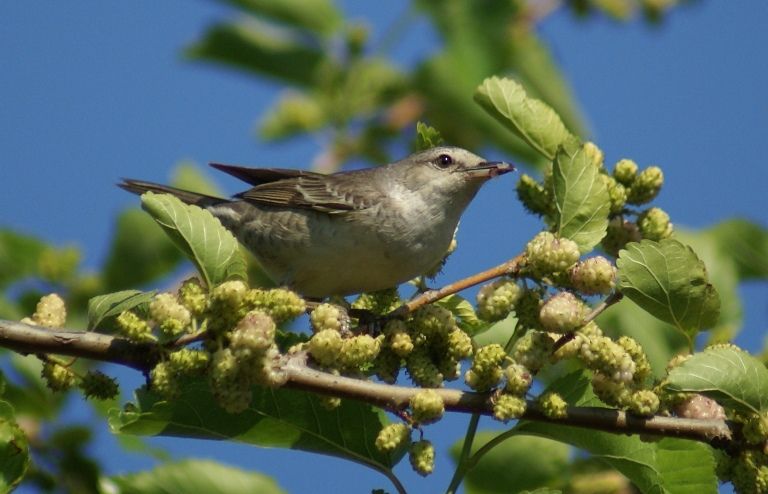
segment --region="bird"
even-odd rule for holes
[[[420,151],[394,163],[372,168],[326,174],[296,169],[254,168],[216,163],[209,165],[252,185],[250,189],[226,199],[141,180],[125,179],[117,186],[139,195],[148,192],[171,194],[185,203],[207,209],[251,252],[269,277],[277,284],[292,289],[306,297],[318,299],[376,291],[395,287],[434,268],[446,255],[462,214],[483,184],[490,179],[514,170],[515,166],[503,161],[488,161],[462,148],[442,146]]]

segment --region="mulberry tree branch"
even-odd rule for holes
[[[0,320],[0,346],[24,354],[57,354],[119,364],[147,373],[159,360],[164,348],[159,343],[139,343],[111,335],[89,332],[44,328],[13,321]],[[731,430],[727,422],[722,420],[702,420],[660,416],[638,417],[619,410],[593,407],[568,407],[565,418],[553,419],[548,417],[531,401],[522,419],[566,425],[623,434],[640,434],[684,438],[707,443],[720,448],[727,447],[733,439]],[[286,387],[361,401],[390,410],[404,410],[412,398],[421,389],[379,383],[330,374],[308,367],[301,353],[284,362],[284,369],[288,376]],[[488,415],[492,414],[492,394],[468,392],[454,389],[441,388],[434,390],[442,397],[447,411]]]

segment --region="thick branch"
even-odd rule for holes
[[[0,320],[0,346],[25,354],[52,353],[121,364],[147,373],[158,360],[162,348],[160,344],[138,343],[110,335],[86,332],[47,329],[16,322]],[[524,419],[574,426],[616,433],[632,433],[687,438],[722,447],[733,438],[726,422],[721,420],[700,420],[658,416],[643,418],[613,409],[590,407],[569,407],[565,419],[550,419],[542,413],[534,402],[529,402]],[[392,410],[401,410],[407,407],[410,400],[419,388],[389,385],[330,374],[307,367],[302,358],[293,357],[284,365],[288,376],[286,387],[358,400]],[[492,395],[443,388],[435,390],[443,399],[447,411],[492,415]]]

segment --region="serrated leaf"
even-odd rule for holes
[[[24,433],[16,422],[14,410],[10,404],[4,401],[0,401],[0,492],[10,492],[23,478],[30,464],[28,441]]]
[[[326,60],[322,52],[317,48],[304,43],[290,33],[273,27],[264,26],[260,29],[252,23],[226,24],[216,24],[207,30],[202,40],[191,46],[185,51],[190,58],[222,63],[243,70],[280,79],[286,82],[308,86],[313,84],[317,71]]]
[[[557,210],[555,219],[557,231],[561,237],[570,239],[577,243],[581,253],[589,252],[605,236],[610,208],[610,200],[607,189],[600,175],[599,169],[585,152],[583,146],[567,144],[559,149],[553,163],[553,193]]]
[[[150,217],[138,209],[130,209],[118,214],[115,231],[106,261],[103,268],[105,291],[115,291],[131,287],[140,286],[158,279],[171,272],[184,259],[182,254]]]
[[[117,316],[124,311],[133,309],[143,304],[149,303],[156,293],[155,291],[147,292],[142,292],[138,290],[127,290],[103,295],[91,298],[88,303],[88,329],[93,330],[98,329],[102,322],[109,318]]]
[[[147,192],[141,196],[143,209],[153,217],[171,239],[195,264],[209,288],[229,279],[246,279],[245,262],[240,252],[238,242],[232,234],[208,211],[198,207],[184,204],[177,198],[170,195]]]
[[[763,363],[748,353],[732,347],[719,348],[715,347],[693,355],[687,360],[669,372],[667,388],[673,391],[692,392],[699,393],[709,396],[728,408],[749,413],[756,413],[768,410],[768,370]]]
[[[157,435],[235,441],[262,447],[281,447],[334,456],[357,462],[381,472],[388,472],[401,458],[403,453],[389,455],[379,452],[374,445],[377,434],[388,421],[381,411],[359,402],[343,400],[341,406],[331,411],[323,409],[316,394],[296,390],[253,387],[254,396],[248,409],[240,414],[229,414],[217,406],[206,383],[195,382],[184,385],[181,397],[173,402],[161,401],[159,397],[143,390],[137,392],[137,404],[128,411],[114,412],[109,421],[114,432],[143,435]]]
[[[631,243],[621,251],[617,260],[619,287],[623,294],[652,315],[672,325],[692,339],[698,331],[716,325],[719,316],[720,302],[716,289],[709,283],[704,264],[698,258],[691,248],[675,240],[666,239],[659,242],[645,240],[639,243]]]
[[[465,490],[466,494],[503,494],[536,488],[541,485],[562,486],[566,479],[564,475],[569,463],[570,449],[566,444],[548,439],[537,437],[520,435],[505,440],[485,454],[480,460],[466,475]],[[473,453],[499,434],[489,431],[483,431],[475,436],[472,449]],[[458,457],[464,441],[459,441],[452,446],[451,455],[455,461]],[[535,456],[530,453],[536,451]]]
[[[272,478],[262,474],[238,469],[209,460],[186,460],[182,461],[165,463],[151,470],[111,477],[109,480],[116,485],[120,494],[195,494],[199,493],[214,494],[239,494],[244,493],[279,494],[284,492]]]
[[[318,34],[330,34],[341,25],[342,16],[332,1],[328,0],[224,0],[228,3],[238,6],[251,13],[267,17],[284,23],[290,26],[305,29]]]
[[[475,100],[491,115],[511,130],[538,152],[548,159],[554,159],[559,146],[576,138],[565,128],[560,118],[549,106],[537,99],[528,97],[521,85],[512,79],[492,77],[485,80],[475,92]]]
[[[629,478],[643,493],[676,494],[717,493],[718,482],[714,472],[715,463],[711,448],[704,444],[687,440],[668,438],[655,442],[644,442],[637,436],[626,436],[585,429],[538,422],[522,421],[514,428],[516,433],[531,434],[564,442],[585,450]],[[583,370],[564,377],[553,383],[547,390],[558,392],[570,404],[581,406],[606,406],[593,395],[589,379]]]
[[[442,137],[439,131],[436,129],[423,122],[419,121],[416,125],[416,139],[415,150],[418,151],[429,149],[440,145],[443,141]]]

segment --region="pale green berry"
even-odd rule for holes
[[[626,187],[631,187],[637,177],[638,167],[636,163],[629,159],[622,159],[614,166],[613,176],[615,180]]]
[[[413,469],[420,475],[425,476],[431,474],[434,468],[435,452],[434,447],[430,441],[426,440],[422,440],[412,443],[409,452],[409,459]]]
[[[478,349],[475,353],[473,360],[471,369],[465,373],[465,381],[468,386],[477,391],[486,391],[496,386],[500,381],[503,375],[501,364],[507,356],[500,344],[489,344]]]
[[[72,387],[75,383],[76,377],[72,371],[62,365],[48,361],[43,363],[41,374],[49,389],[53,391],[64,391]]]
[[[754,413],[749,415],[744,423],[742,430],[742,434],[748,443],[753,444],[761,444],[768,440],[768,412],[763,412],[761,413]]]
[[[177,376],[169,362],[160,362],[150,371],[150,383],[151,389],[159,394],[168,400],[173,399],[178,397],[180,393],[180,386],[177,380]]]
[[[579,356],[588,368],[601,373],[613,380],[617,382],[629,383],[633,380],[636,369],[636,364],[629,353],[622,347],[609,338],[604,336],[585,339],[581,347]]]
[[[268,314],[278,325],[296,318],[304,313],[306,309],[306,303],[299,295],[292,291],[280,288],[266,290],[260,289],[250,289],[244,294],[243,301],[246,310],[260,310]]]
[[[182,332],[187,328],[191,321],[191,314],[188,309],[178,302],[176,296],[170,293],[158,293],[149,304],[149,311],[151,319],[155,321],[160,328],[162,332],[168,336],[175,336]]]
[[[436,363],[435,364],[446,381],[452,381],[458,379],[461,374],[461,363],[448,355],[440,354]]]
[[[381,345],[381,339],[374,338],[369,335],[358,335],[343,340],[342,347],[340,352],[337,358],[337,362],[343,367],[350,369],[358,369],[363,366],[372,363],[380,351]]]
[[[664,178],[662,170],[656,166],[650,166],[640,172],[628,191],[628,197],[627,202],[631,204],[639,205],[652,201],[658,194],[663,184]]]
[[[116,380],[99,371],[88,371],[82,378],[79,385],[83,393],[86,398],[93,398],[101,400],[107,400],[112,399],[118,395],[118,387]]]
[[[403,423],[393,423],[387,425],[381,429],[375,441],[375,447],[382,452],[387,453],[395,451],[407,444],[410,440],[411,430],[409,426]]]
[[[642,389],[634,392],[631,396],[629,402],[626,406],[634,413],[638,415],[649,416],[654,414],[658,411],[660,403],[659,397],[651,390]]]
[[[646,239],[657,241],[671,237],[673,233],[673,226],[667,213],[660,208],[653,207],[644,211],[638,216],[637,223],[638,227],[643,238]]]
[[[602,168],[604,163],[604,155],[602,150],[596,145],[592,142],[587,142],[582,145],[582,150],[585,154],[590,160],[597,168]]]
[[[504,319],[513,309],[522,294],[523,290],[516,282],[508,278],[500,278],[481,287],[477,295],[477,301],[478,315],[481,319],[492,322]]]
[[[533,382],[533,376],[529,369],[522,365],[518,364],[511,364],[504,369],[504,375],[506,379],[505,390],[509,394],[521,396],[525,394],[530,388]]]
[[[433,305],[427,305],[417,310],[412,316],[411,325],[414,331],[428,337],[437,337],[447,334],[456,327],[456,322],[454,316],[448,309],[432,304]]]
[[[526,410],[527,404],[525,399],[517,395],[502,393],[494,400],[493,407],[493,415],[495,419],[504,422],[522,417]]]
[[[327,330],[333,330],[338,331],[342,329],[342,321],[345,316],[341,308],[334,304],[324,303],[317,306],[310,315],[310,321],[315,333]]]
[[[442,397],[435,391],[431,389],[425,389],[416,393],[410,400],[410,405],[412,412],[412,418],[417,423],[426,425],[438,421],[442,416],[444,412],[444,403]]]
[[[265,313],[259,310],[252,310],[245,315],[238,323],[230,335],[230,348],[237,359],[244,363],[263,357],[266,351],[273,345],[276,331],[276,326],[273,320]]]
[[[528,262],[534,274],[538,276],[549,276],[566,270],[578,261],[580,254],[578,245],[574,241],[564,238],[558,238],[550,232],[544,231],[536,235],[526,246],[526,254]]]
[[[604,183],[609,196],[610,206],[610,213],[614,214],[618,214],[622,212],[626,205],[628,195],[625,187],[610,176],[601,174],[600,176]]]
[[[472,340],[470,336],[460,329],[456,328],[448,334],[447,343],[447,350],[450,357],[455,361],[459,361],[469,357],[473,354]]]
[[[210,354],[206,351],[187,348],[183,348],[168,354],[168,363],[173,372],[180,374],[200,374],[207,369],[210,361]]]
[[[635,365],[634,380],[639,383],[652,376],[652,371],[650,363],[640,344],[635,340],[628,336],[621,336],[616,342],[616,344],[623,348],[631,357]]]
[[[513,360],[523,365],[534,373],[539,371],[548,361],[554,347],[554,341],[548,333],[540,331],[530,330],[523,335],[514,345],[512,355]]]
[[[178,299],[181,304],[189,310],[194,317],[202,317],[205,311],[207,304],[207,297],[205,289],[198,278],[189,278],[182,283],[178,291]]]
[[[391,350],[383,347],[374,361],[373,371],[378,378],[382,381],[389,384],[394,384],[396,381],[399,374],[402,363],[402,358],[396,354]]]
[[[632,393],[625,382],[614,380],[598,372],[594,372],[592,379],[592,387],[595,394],[601,401],[608,405],[621,407],[625,407],[631,400]]]
[[[131,311],[123,311],[116,319],[119,332],[129,339],[138,342],[144,342],[155,341],[156,337],[152,333],[152,328],[147,322]]]
[[[539,315],[542,303],[541,294],[535,290],[524,290],[517,302],[514,309],[519,323],[523,328],[532,329],[536,329],[541,327]]]
[[[45,327],[54,328],[64,327],[66,320],[66,309],[64,301],[58,294],[52,293],[41,298],[37,304],[35,313],[33,314],[32,319],[37,325]]]
[[[546,188],[541,185],[533,178],[527,174],[523,174],[518,181],[516,190],[518,197],[525,209],[534,214],[542,216],[550,215],[553,211],[554,207],[551,195]]]
[[[544,415],[550,418],[557,419],[561,419],[567,417],[567,402],[562,397],[562,396],[555,392],[547,392],[538,397],[538,402]]]
[[[391,288],[378,291],[361,294],[352,304],[352,308],[366,310],[381,315],[386,314],[398,307],[402,303],[396,288]]]
[[[570,269],[569,273],[571,282],[574,288],[585,295],[604,295],[609,293],[615,287],[616,270],[615,266],[607,259],[601,256],[597,256],[579,262]]]
[[[567,333],[573,331],[583,324],[587,309],[586,305],[572,293],[568,292],[560,292],[547,300],[542,307],[540,311],[540,320],[542,325],[547,331],[559,333]]]
[[[406,332],[397,332],[395,333],[391,333],[387,336],[389,347],[396,355],[403,358],[410,354],[414,347],[414,345],[410,335]]]
[[[315,361],[324,366],[331,367],[335,366],[343,345],[343,339],[341,335],[338,331],[331,329],[328,329],[315,333],[310,340],[308,346],[309,353]]]
[[[427,350],[421,346],[417,346],[408,356],[406,360],[406,368],[411,379],[415,384],[421,387],[433,388],[442,386],[444,379],[443,375],[432,360]]]
[[[239,309],[243,301],[243,299],[248,289],[245,283],[240,280],[232,280],[230,281],[226,281],[214,287],[211,293],[211,301],[231,310],[235,310]]]

